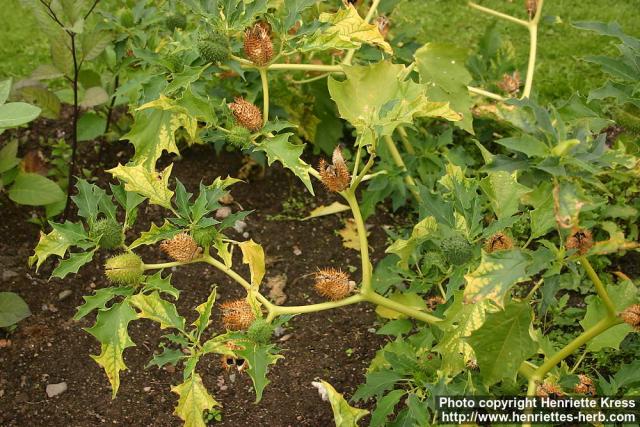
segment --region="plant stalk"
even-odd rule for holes
[[[405,164],[400,153],[397,148],[391,136],[385,136],[384,139],[387,147],[395,163],[401,170],[405,172],[404,180],[408,187],[410,191],[418,203],[421,203],[422,201],[421,195],[417,189],[417,185],[413,177],[409,174]]]
[[[590,263],[586,256],[581,256],[579,259],[587,274],[591,280],[594,284],[597,293],[605,305],[608,312],[610,316],[616,316],[617,312],[616,308],[609,295],[604,285]]]
[[[350,206],[357,229],[360,248],[362,275],[362,281],[361,292],[365,295],[372,291],[372,266],[371,266],[366,228],[362,216],[357,199],[351,188],[341,193]]]
[[[268,77],[266,68],[260,68],[259,71],[261,79],[262,84],[263,96],[263,126],[266,125],[269,119],[269,109],[270,105],[269,94],[269,88]]]

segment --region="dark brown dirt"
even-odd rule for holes
[[[132,322],[129,333],[138,346],[125,350],[125,361],[129,369],[122,374],[119,394],[113,401],[104,372],[88,356],[99,352],[99,344],[82,329],[93,324],[93,315],[78,322],[72,320],[75,308],[83,302],[82,296],[108,285],[99,268],[108,254],[101,253],[96,262],[66,280],[47,280],[53,264],[46,263],[37,274],[26,265],[38,238],[39,228],[27,222],[33,212],[28,208],[15,206],[5,199],[0,208],[0,290],[17,292],[27,301],[33,313],[10,336],[12,346],[0,349],[0,426],[86,426],[114,424],[130,426],[178,426],[182,423],[172,413],[177,400],[169,388],[181,381],[181,369],[174,372],[156,368],[145,369],[163,334],[156,325],[145,320]],[[234,383],[215,357],[203,359],[197,368],[209,390],[224,407],[222,426],[333,426],[330,404],[322,402],[311,382],[323,378],[348,397],[363,380],[369,361],[384,342],[384,338],[369,331],[377,322],[372,306],[359,305],[294,318],[287,341],[277,343],[285,357],[267,375],[271,381],[261,402],[257,405],[248,375],[237,374]],[[341,218],[334,216],[308,221],[273,221],[269,217],[281,213],[283,201],[290,197],[305,201],[307,209],[336,200],[317,185],[318,198],[312,198],[292,174],[277,166],[267,170],[263,178],[234,186],[232,195],[246,210],[256,210],[247,220],[250,237],[263,245],[269,261],[266,278],[285,273],[288,279],[286,304],[295,305],[321,301],[313,291],[309,274],[319,266],[359,267],[358,252],[342,248],[341,239],[333,231],[342,227]],[[206,299],[212,284],[218,284],[219,301],[240,297],[243,290],[218,271],[197,264],[174,271],[173,284],[182,291],[177,307],[191,321],[194,307]],[[184,157],[176,162],[173,173],[193,192],[200,181],[210,182],[217,176],[235,175],[241,166],[241,156],[228,154],[216,155],[207,146],[185,150]],[[114,166],[119,159],[127,159],[131,148],[121,143],[108,146],[99,160],[91,146],[85,144],[82,159],[97,170]],[[380,219],[370,221],[373,256],[378,259],[383,255],[385,236]],[[150,208],[140,214],[139,229],[148,229],[150,221],[160,222],[161,215],[158,210]],[[68,384],[68,390],[59,396],[47,398],[45,385],[63,381]],[[164,259],[156,247],[143,252],[146,263]],[[236,253],[235,264],[243,275],[247,273]],[[64,289],[73,293],[61,301],[58,296]],[[215,326],[221,330],[219,314]],[[302,252],[294,256],[294,246]]]

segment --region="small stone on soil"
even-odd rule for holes
[[[228,217],[232,213],[232,209],[228,206],[224,206],[217,209],[215,215],[217,220],[218,219],[224,219]]]
[[[58,295],[58,300],[61,301],[67,298],[73,294],[74,293],[70,290],[62,290]]]
[[[239,220],[237,221],[236,221],[233,227],[235,231],[236,231],[239,233],[243,233],[247,226],[247,223],[243,221]]]
[[[7,281],[15,277],[19,276],[19,274],[14,271],[10,270],[4,270],[2,274],[2,279],[3,281]]]
[[[63,393],[67,390],[67,385],[66,381],[61,383],[55,384],[48,384],[46,387],[46,393],[49,398],[56,396]]]

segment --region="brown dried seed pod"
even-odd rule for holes
[[[622,320],[634,328],[638,331],[640,331],[640,304],[635,304],[628,307],[619,315]]]
[[[537,0],[525,0],[525,6],[530,19],[534,19],[537,9]]]
[[[349,187],[351,177],[347,166],[341,151],[340,147],[336,147],[333,153],[332,160],[333,164],[329,164],[322,158],[318,166],[321,181],[329,191],[335,192],[339,192],[343,191]]]
[[[247,330],[256,318],[251,306],[245,299],[239,299],[226,302],[221,304],[223,325],[230,330]]]
[[[536,396],[541,397],[560,397],[564,396],[562,389],[556,384],[545,382],[543,383],[538,385],[536,391]]]
[[[440,296],[432,296],[427,299],[426,303],[429,310],[432,311],[436,309],[438,305],[443,305],[446,301]]]
[[[578,375],[580,382],[574,388],[574,392],[579,394],[592,395],[592,396],[596,394],[596,390],[591,378],[583,374]]]
[[[567,238],[565,244],[568,249],[576,249],[582,255],[586,254],[590,250],[593,245],[593,240],[592,233],[587,229],[577,229],[570,234]]]
[[[505,234],[501,232],[495,234],[485,241],[484,249],[486,253],[491,253],[496,251],[505,250],[511,249],[513,246],[513,242],[511,238]]]
[[[512,74],[504,74],[502,80],[497,84],[499,88],[510,95],[514,96],[518,94],[522,82],[521,81],[520,72],[516,71]]]
[[[232,112],[237,122],[241,125],[253,132],[259,130],[263,125],[262,113],[258,107],[240,97],[236,97],[233,103],[229,104],[229,108]]]
[[[322,296],[334,301],[340,300],[345,298],[349,295],[353,288],[348,275],[340,270],[332,268],[325,269],[320,269],[315,275],[315,291]]]
[[[479,367],[476,359],[471,359],[466,362],[466,364],[467,368],[471,370],[475,370],[479,369]]]
[[[258,22],[252,27],[246,30],[244,34],[244,44],[243,46],[246,57],[258,66],[263,66],[269,63],[273,57],[274,54],[273,45],[271,38],[271,29],[269,24],[265,22]]]
[[[160,246],[161,250],[176,261],[187,262],[199,257],[202,251],[194,239],[188,233],[181,233],[171,238],[173,239],[163,241]]]
[[[376,24],[379,31],[383,37],[384,38],[386,38],[389,32],[391,26],[391,22],[389,18],[383,15],[381,15],[375,20],[375,24]]]

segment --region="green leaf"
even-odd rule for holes
[[[65,199],[66,195],[56,183],[45,177],[35,173],[19,173],[9,191],[9,198],[16,203],[24,205],[37,206],[42,206],[58,202]]]
[[[337,104],[341,117],[350,122],[358,131],[361,135],[365,144],[371,144],[373,139],[386,135],[391,135],[398,125],[413,123],[414,117],[431,116],[443,116],[450,119],[457,119],[457,114],[439,104],[435,106],[426,99],[426,87],[409,80],[405,80],[406,69],[404,65],[384,61],[379,63],[363,66],[344,66],[346,79],[342,81],[330,78],[328,84],[331,97]]]
[[[121,165],[107,171],[125,183],[125,190],[135,192],[149,199],[149,202],[166,208],[171,210],[171,200],[173,196],[173,192],[168,188],[168,182],[173,165],[172,163],[160,173],[155,172],[155,170],[149,170],[140,165],[129,166]]]
[[[108,197],[105,191],[99,187],[83,179],[79,179],[76,185],[78,192],[78,194],[71,197],[78,208],[78,215],[89,220],[90,223],[96,221],[99,211],[99,206],[102,199]]]
[[[0,174],[4,173],[12,169],[17,166],[20,162],[20,160],[17,156],[18,144],[18,140],[14,140],[7,143],[0,151]]]
[[[403,378],[399,373],[387,370],[369,372],[366,376],[366,382],[358,388],[352,399],[354,401],[365,400],[371,397],[380,395],[387,390],[393,388],[395,384]]]
[[[195,309],[199,314],[197,319],[192,323],[196,328],[197,333],[197,337],[200,337],[204,331],[212,321],[210,319],[216,298],[216,288],[214,288],[205,302],[196,307]]]
[[[70,254],[70,257],[67,259],[61,260],[57,267],[53,271],[51,276],[56,277],[61,279],[65,278],[69,274],[73,274],[77,273],[80,268],[88,263],[92,260],[97,248],[87,252]]]
[[[12,83],[12,79],[10,78],[0,82],[0,105],[5,103],[10,95]]]
[[[80,103],[80,107],[87,109],[92,108],[105,103],[109,100],[109,96],[105,90],[101,87],[91,87],[86,90],[82,99]]]
[[[407,420],[411,420],[415,426],[425,426],[429,425],[429,414],[427,410],[427,402],[423,401],[414,393],[410,393],[406,401],[408,412]]]
[[[407,268],[409,258],[417,247],[428,239],[437,229],[437,220],[432,216],[428,216],[413,227],[411,235],[407,240],[403,239],[399,239],[386,249],[385,253],[393,253],[399,256],[401,265],[405,268]]]
[[[472,82],[472,77],[465,67],[467,58],[466,49],[444,44],[429,43],[416,51],[415,56],[416,65],[420,75],[420,81],[428,87],[427,94],[431,100],[449,103],[452,109],[462,114],[462,120],[456,124],[473,135],[473,118],[471,110],[473,102],[466,87]]]
[[[82,49],[82,56],[85,61],[90,61],[98,57],[112,41],[112,36],[108,32],[102,31],[92,31],[94,32],[84,33],[81,41]]]
[[[76,313],[73,318],[75,320],[79,320],[83,318],[94,310],[98,309],[103,310],[106,308],[106,304],[116,296],[126,296],[131,295],[132,289],[128,287],[108,287],[96,290],[93,295],[87,296],[83,296],[85,303],[78,308]]]
[[[172,387],[171,391],[179,395],[179,399],[174,414],[181,418],[184,422],[184,427],[206,427],[203,416],[204,411],[220,405],[208,392],[204,385],[200,376],[194,372],[182,384]]]
[[[93,112],[86,112],[79,118],[77,127],[78,137],[78,141],[88,141],[96,139],[104,133],[106,126],[106,119]]]
[[[120,379],[119,375],[120,371],[127,369],[122,355],[124,350],[135,345],[128,334],[128,324],[137,318],[135,311],[130,306],[127,300],[113,305],[109,308],[105,310],[99,310],[94,327],[84,329],[96,338],[101,344],[101,354],[90,356],[104,369],[112,387],[112,398],[115,398],[120,384]]]
[[[314,193],[309,174],[311,167],[300,158],[304,150],[304,145],[295,145],[288,141],[292,133],[283,133],[272,138],[268,138],[256,146],[256,151],[262,151],[266,153],[269,165],[271,165],[276,161],[281,162],[283,166],[290,170],[301,179],[311,194],[315,194]]]
[[[235,352],[244,359],[249,365],[247,372],[250,376],[252,380],[256,394],[256,403],[261,401],[264,389],[270,382],[266,376],[268,372],[268,366],[277,363],[283,356],[275,353],[275,346],[271,344],[264,344],[252,342],[247,342],[245,348]]]
[[[5,328],[16,324],[20,321],[31,315],[30,309],[26,303],[18,294],[11,292],[0,292],[0,327]]]
[[[129,245],[129,250],[144,245],[152,245],[160,241],[170,239],[180,232],[181,230],[165,219],[164,223],[159,227],[152,223],[149,230],[141,233],[139,238],[137,239]]]
[[[331,405],[334,417],[335,427],[358,427],[358,421],[369,413],[369,411],[350,406],[341,394],[336,391],[332,385],[325,381],[321,380],[320,382],[314,382],[313,385],[319,390],[323,400],[328,400]]]
[[[380,399],[378,401],[375,409],[372,413],[370,427],[382,427],[387,425],[388,417],[390,415],[394,412],[395,406],[406,393],[406,391],[397,389],[390,392]]]
[[[197,120],[189,115],[186,109],[177,105],[176,101],[161,95],[159,99],[148,103],[138,108],[134,118],[134,123],[130,131],[121,139],[128,139],[135,148],[135,153],[132,159],[133,165],[142,165],[148,170],[154,170],[156,162],[165,150],[170,153],[180,154],[175,139],[175,133],[179,128],[184,127],[191,138],[195,140],[197,128]],[[152,108],[151,112],[144,111]]]
[[[45,87],[33,85],[21,88],[19,92],[21,99],[42,109],[41,114],[42,117],[57,120],[59,117],[61,106],[61,102],[55,93]]]
[[[598,352],[605,348],[612,348],[618,351],[621,343],[628,334],[634,331],[633,327],[625,323],[622,323],[611,328],[589,341],[587,345],[587,350],[593,352]],[[625,281],[617,285],[607,285],[606,289],[617,311],[622,311],[629,306],[635,303],[638,298],[638,292],[636,286],[630,281]],[[596,295],[592,295],[586,298],[587,306],[587,310],[584,318],[580,323],[583,329],[586,330],[592,327],[597,323],[608,315],[606,307],[600,298]]]
[[[138,293],[130,298],[131,304],[139,310],[138,318],[144,318],[149,319],[160,324],[160,329],[170,328],[174,328],[181,331],[184,330],[185,323],[185,319],[179,315],[174,304],[162,299],[157,291],[148,294]]]
[[[14,102],[0,105],[0,129],[5,128],[16,127],[32,121],[40,115],[41,109],[35,106],[22,102]]]
[[[264,251],[261,245],[252,240],[242,242],[238,244],[243,254],[243,263],[248,264],[250,269],[251,277],[251,283],[253,288],[257,290],[265,274],[265,258]]]
[[[499,219],[507,218],[518,212],[520,201],[523,196],[531,191],[531,189],[518,183],[517,180],[517,172],[511,173],[504,171],[489,173],[488,177],[482,180],[480,186],[491,202],[494,211]]]
[[[472,272],[466,275],[465,278],[467,284],[464,291],[465,300],[471,303],[475,303],[487,299],[492,301],[500,307],[503,306],[505,296],[512,286],[523,281],[528,280],[527,269],[531,262],[531,257],[527,253],[518,249],[498,251],[488,254],[483,251],[480,265]]]
[[[521,136],[510,138],[505,138],[497,140],[495,142],[513,151],[524,153],[528,157],[540,157],[545,158],[551,154],[546,144],[534,137],[526,134],[519,135]]]
[[[515,379],[519,366],[537,351],[538,347],[529,332],[533,318],[530,305],[526,303],[511,303],[506,306],[504,311],[488,314],[484,326],[472,333],[467,340],[474,350],[485,386],[490,386],[503,379]]]
[[[486,302],[482,301],[475,304],[464,304],[462,292],[457,292],[454,297],[454,303],[445,311],[445,320],[437,325],[444,333],[443,337],[434,348],[433,351],[442,355],[443,364],[441,368],[444,374],[451,376],[455,375],[464,369],[466,363],[474,358],[474,351],[465,338],[482,326],[485,320]]]
[[[147,368],[154,365],[160,368],[168,364],[174,366],[181,360],[187,357],[181,349],[164,348],[163,352],[159,354],[155,354],[149,362],[145,367]]]
[[[88,238],[82,224],[76,224],[68,222],[61,224],[51,223],[53,230],[47,234],[41,233],[39,241],[35,248],[34,253],[29,259],[29,265],[31,266],[36,262],[36,271],[47,258],[53,255],[63,257],[68,249],[72,246],[84,243]]]
[[[162,271],[159,271],[154,274],[150,276],[145,276],[144,285],[144,292],[154,290],[172,296],[176,299],[180,298],[179,297],[180,291],[174,287],[171,283],[171,279],[172,275],[170,274],[164,278],[162,276]]]
[[[347,8],[343,8],[334,13],[323,13],[318,17],[319,22],[330,24],[330,26],[318,30],[309,37],[305,39],[300,47],[301,51],[339,49],[356,49],[365,44],[373,45],[382,49],[387,53],[392,54],[393,52],[391,46],[387,43],[376,25],[367,23],[361,18],[353,5],[349,4]]]

